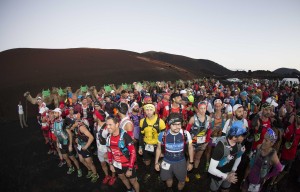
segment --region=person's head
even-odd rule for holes
[[[182,99],[180,94],[176,93],[173,93],[170,98],[172,103],[175,103],[179,105],[180,104],[181,104]]]
[[[287,103],[286,108],[288,112],[289,110],[289,112],[293,110],[295,106],[295,103],[291,100],[290,99]]]
[[[121,93],[122,98],[128,98],[128,97],[129,94],[127,90],[122,90]]]
[[[243,106],[239,104],[235,104],[233,107],[233,113],[236,119],[241,120],[243,119],[244,114],[244,110]]]
[[[37,104],[40,105],[42,104],[42,98],[41,97],[37,97]]]
[[[78,110],[74,110],[74,114],[77,120],[80,120],[81,118],[81,114]]]
[[[207,102],[203,101],[200,101],[197,106],[198,112],[200,115],[205,115],[207,108]]]
[[[137,113],[139,113],[140,110],[139,105],[137,102],[133,102],[130,107],[132,112]]]
[[[216,99],[214,102],[214,105],[215,111],[221,111],[222,107],[222,101],[220,99]]]
[[[144,101],[143,99],[144,104],[151,104],[152,102],[152,98],[149,96],[145,96]]]
[[[114,132],[118,131],[119,127],[119,123],[117,118],[115,117],[107,117],[106,122],[108,132],[111,134],[116,133]]]
[[[87,95],[86,97],[87,101],[88,104],[92,103],[93,99],[92,101],[92,96],[91,95]]]
[[[266,133],[264,137],[264,139],[262,143],[262,149],[268,149],[272,147],[275,143],[277,139],[277,136],[274,131],[270,128],[268,128]]]
[[[74,114],[74,110],[73,106],[70,106],[69,109],[69,114],[72,115]]]
[[[111,96],[110,95],[106,95],[105,97],[105,101],[108,103],[112,102],[111,101]]]
[[[271,109],[272,109],[270,104],[268,103],[263,103],[261,107],[262,109],[262,113],[263,117],[268,118],[270,117],[271,113]]]
[[[94,110],[94,112],[93,117],[95,121],[98,121],[105,122],[106,115],[104,111],[100,109],[96,110]]]
[[[169,101],[170,99],[170,94],[168,93],[163,93],[163,99]]]
[[[154,117],[153,116],[155,113],[155,106],[152,104],[147,104],[143,106],[145,114],[148,118]]]
[[[82,97],[82,104],[85,105],[87,104],[87,98],[86,97]]]
[[[182,96],[183,97],[187,97],[188,95],[187,96],[187,91],[185,90],[181,90],[180,93]]]
[[[246,91],[242,91],[240,94],[241,99],[244,101],[247,99],[248,93]]]
[[[170,113],[169,118],[168,124],[170,125],[170,130],[174,133],[179,133],[180,130],[182,126],[182,118],[181,114],[177,113]]]
[[[57,118],[61,116],[61,112],[62,113],[60,108],[56,108],[53,110],[55,118]]]
[[[228,133],[228,138],[232,140],[240,143],[243,142],[243,141],[247,134],[247,130],[242,121],[235,121],[230,128],[229,132]]]
[[[118,114],[120,115],[121,114],[126,115],[126,114],[128,110],[128,105],[125,103],[121,103],[123,102],[119,103],[118,107],[117,105]]]
[[[95,110],[100,110],[101,109],[101,105],[99,101],[95,101],[94,104]]]
[[[72,103],[76,103],[77,101],[77,95],[76,94],[72,94]]]

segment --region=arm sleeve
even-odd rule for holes
[[[219,163],[219,161],[212,159],[211,159],[209,167],[208,172],[213,175],[219,177],[223,179],[226,179],[227,175],[228,174],[224,173],[217,169],[217,167]]]
[[[229,123],[230,119],[228,119],[225,123],[224,128],[223,126],[222,134],[223,132],[226,136],[227,134],[227,130]]]
[[[129,134],[124,133],[124,137],[125,143],[127,147],[130,154],[129,167],[129,168],[133,168],[136,160],[136,152],[132,138],[128,135]]]
[[[273,168],[271,172],[267,174],[266,179],[268,179],[279,174],[281,172],[282,168],[282,164],[279,162],[274,166],[273,167]]]
[[[233,166],[232,170],[234,173],[237,169],[237,168],[241,161],[241,157],[240,157],[236,159]]]

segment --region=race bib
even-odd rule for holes
[[[107,152],[107,147],[104,145],[99,145],[98,150],[101,152]]]
[[[248,191],[253,192],[259,192],[260,186],[260,184],[249,184],[249,186]]]
[[[217,137],[212,137],[212,144],[217,144]]]
[[[122,164],[119,162],[113,160],[113,163],[114,167],[115,167],[122,170]]]
[[[81,145],[78,144],[77,147],[77,148],[80,152],[82,148]]]
[[[150,152],[154,152],[154,145],[152,145],[147,144],[146,143],[145,150]]]
[[[201,144],[205,142],[206,140],[206,136],[200,136],[202,137],[197,137],[197,144]]]
[[[161,163],[161,165],[162,169],[169,170],[170,168],[170,164],[164,161]]]

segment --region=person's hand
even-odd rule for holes
[[[141,155],[143,155],[143,151],[142,148],[139,148],[138,153]]]
[[[238,180],[236,173],[232,172],[228,174],[226,180],[231,183],[235,184]]]
[[[160,171],[160,164],[158,163],[155,164],[155,169],[156,171]]]
[[[193,164],[189,163],[188,162],[187,171],[191,171],[193,168]]]
[[[81,148],[83,151],[87,150],[87,147],[85,146]]]
[[[129,177],[132,176],[132,169],[128,168],[125,175],[127,176],[125,177]]]

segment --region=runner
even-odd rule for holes
[[[274,131],[270,128],[268,128],[266,133],[264,137],[263,143],[258,145],[256,153],[253,154],[250,161],[250,170],[249,174],[247,178],[243,180],[242,186],[242,190],[244,191],[248,191],[257,192],[262,191],[263,187],[263,186],[268,179],[275,176],[279,174],[279,173],[282,169],[282,166],[278,158],[276,151],[272,147],[276,141],[277,137]]]
[[[25,127],[28,127],[28,125],[26,124],[24,112],[23,107],[21,101],[19,101],[18,107],[18,111],[20,123],[21,128],[23,128],[23,123]]]
[[[117,113],[121,120],[119,125],[120,127],[118,128],[120,128],[127,132],[127,134],[131,136],[132,139],[134,139],[134,134],[133,136],[134,130],[134,126],[128,115],[127,117],[128,109],[128,104],[124,103],[119,103],[117,107]]]
[[[201,178],[200,174],[200,170],[198,170],[198,167],[200,163],[201,158],[210,140],[211,128],[211,123],[210,125],[211,120],[209,116],[207,115],[206,114],[206,102],[199,102],[198,107],[197,113],[190,119],[188,124],[186,130],[190,132],[192,138],[192,142],[194,149],[194,164],[193,175],[194,173],[196,179],[200,179]],[[209,165],[209,158],[205,164]],[[188,183],[189,179],[187,176],[186,180]]]
[[[212,154],[208,171],[212,176],[210,186],[210,190],[214,192],[219,190],[224,191],[229,191],[231,183],[235,184],[238,180],[237,176],[235,172],[241,160],[241,157],[245,149],[241,147],[239,143],[243,141],[244,138],[247,131],[242,122],[240,121],[236,121],[231,126],[227,136],[220,138]]]
[[[193,161],[194,157],[193,156],[194,153],[193,148],[191,136],[189,132],[182,129],[182,116],[178,113],[171,113],[169,117],[169,121],[170,129],[167,130],[160,133],[158,137],[158,141],[155,158],[155,169],[160,172],[160,176],[163,181],[166,181],[167,187],[167,192],[172,192],[173,178],[174,174],[178,181],[178,185],[177,187],[179,192],[183,190],[185,183],[185,179],[187,175],[187,171],[192,170],[194,162]],[[189,157],[189,161],[187,164],[185,157],[185,151],[186,147],[188,150]],[[159,161],[163,151],[165,151],[163,155],[163,160],[160,164]]]
[[[66,122],[64,123],[63,119],[61,117],[61,109],[57,108],[53,110],[55,118],[55,120],[53,126],[53,130],[55,135],[57,139],[57,147],[60,148],[63,157],[67,163],[67,164],[69,168],[67,174],[72,174],[75,170],[74,166],[72,164],[71,159],[75,165],[77,169],[77,176],[80,177],[82,176],[82,172],[80,168],[79,164],[77,160],[74,156],[72,146],[72,134],[69,128],[71,124],[71,122],[67,123]]]
[[[139,192],[139,184],[137,180],[135,164],[136,158],[136,153],[132,139],[124,130],[119,128],[119,124],[117,119],[115,118],[108,117],[106,121],[107,129],[110,134],[107,138],[106,143],[108,149],[107,153],[108,159],[110,166],[110,170],[116,173],[126,187],[128,192],[133,192],[132,185],[135,191],[135,192]]]
[[[138,153],[143,156],[143,160],[146,166],[145,165],[146,172],[144,176],[143,181],[146,182],[150,179],[150,173],[155,171],[151,169],[151,162],[155,157],[155,153],[157,146],[158,138],[158,134],[163,130],[166,128],[165,124],[163,120],[159,118],[157,114],[155,114],[155,108],[153,104],[147,104],[143,106],[145,114],[146,117],[140,120],[139,126],[140,126],[139,147]],[[154,170],[154,165],[153,168]]]

